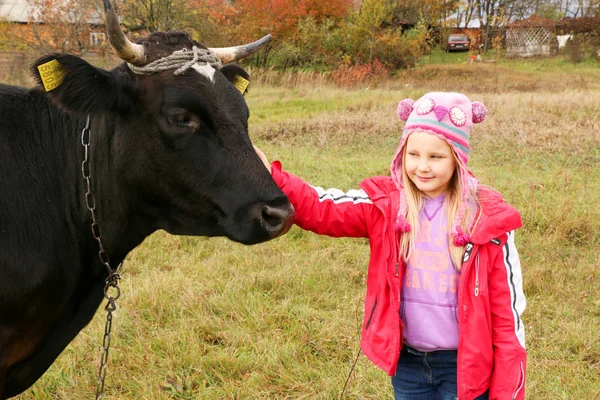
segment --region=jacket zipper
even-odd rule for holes
[[[478,249],[473,248],[475,260],[470,260],[465,263],[465,267],[469,267],[467,268],[461,269],[461,274],[467,274],[468,268],[472,267],[473,262],[475,262],[476,274],[476,279],[474,292],[477,297],[479,294],[479,262]],[[459,319],[459,332],[460,330],[460,323],[466,321],[467,317],[467,305],[462,301],[462,299],[466,293],[467,287],[466,282],[460,285],[458,294],[459,306],[462,302],[462,315]],[[457,385],[463,385],[461,374],[461,369],[457,367]],[[459,348],[461,347],[462,335],[460,335],[459,340]],[[460,359],[460,351],[458,356]]]
[[[479,257],[478,252],[475,256],[476,270],[476,276],[474,294],[477,298],[479,294]]]
[[[519,382],[517,383],[517,387],[512,397],[512,400],[516,400],[518,394],[521,390],[523,388],[524,380],[524,376],[523,363],[521,360],[520,365],[520,373]]]

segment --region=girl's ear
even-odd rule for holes
[[[245,95],[248,89],[250,78],[249,74],[241,67],[235,64],[226,64],[219,70],[229,81],[233,83],[240,92]]]
[[[40,58],[31,66],[31,71],[36,82],[44,88],[51,99],[61,107],[71,112],[83,114],[93,112],[128,112],[135,108],[135,94],[134,85],[130,75],[125,71],[119,68],[112,71],[108,71],[94,67],[84,60],[76,56],[65,54],[50,54]]]

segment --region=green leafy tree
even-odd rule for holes
[[[373,53],[377,40],[382,34],[384,29],[393,25],[393,22],[395,5],[393,1],[387,0],[365,0],[350,16],[344,28],[346,40],[346,50],[355,60],[369,62],[373,60]]]
[[[123,24],[127,27],[129,31],[135,31],[150,32],[175,30],[183,28],[187,10],[187,2],[184,0],[123,0],[119,11],[123,18]]]

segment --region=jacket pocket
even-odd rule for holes
[[[378,298],[375,298],[375,301],[373,305],[368,319],[365,326],[365,329],[368,329],[369,327],[378,303]]]

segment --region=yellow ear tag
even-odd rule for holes
[[[61,85],[64,79],[65,73],[60,64],[56,59],[54,59],[46,63],[42,64],[37,67],[44,87],[47,92],[52,90],[56,88]]]
[[[237,74],[233,83],[239,91],[240,91],[243,95],[245,91],[249,84],[249,81],[242,77],[238,75]]]

